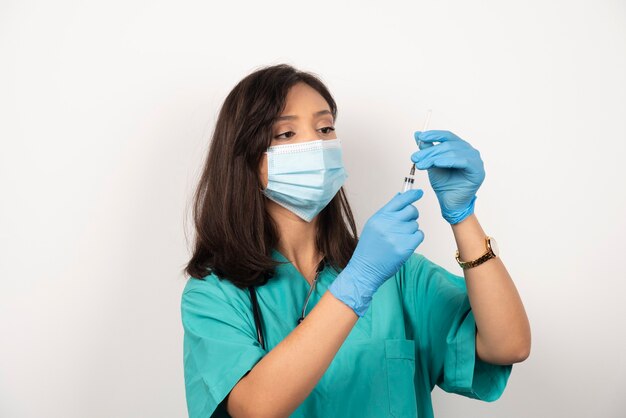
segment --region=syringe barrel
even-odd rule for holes
[[[403,184],[403,187],[402,192],[404,192],[408,190],[413,190],[414,178],[409,177],[405,177]]]

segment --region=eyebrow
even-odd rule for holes
[[[298,116],[296,115],[284,115],[286,116],[281,116],[276,119],[278,121],[285,120],[289,120],[298,119]],[[316,116],[322,116],[320,115],[328,114],[332,115],[331,111],[326,109],[314,113],[313,115]]]

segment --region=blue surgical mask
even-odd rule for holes
[[[268,185],[262,192],[270,199],[294,213],[309,223],[332,199],[342,186],[347,176],[343,165],[341,143],[339,139],[331,140],[319,140],[272,146],[267,149],[268,169]]]

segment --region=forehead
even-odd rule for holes
[[[290,88],[286,98],[285,108],[282,114],[285,115],[289,115],[306,112],[312,114],[317,111],[325,109],[330,110],[330,107],[322,95],[306,83],[300,82]]]

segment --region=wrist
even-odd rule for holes
[[[478,196],[474,195],[469,204],[464,210],[452,211],[444,211],[442,208],[442,215],[447,222],[452,225],[458,224],[468,217],[474,213],[475,206],[475,202]]]
[[[359,273],[349,264],[341,271],[328,288],[330,293],[349,307],[361,318],[365,314],[372,300],[373,293],[363,286],[358,281]]]

